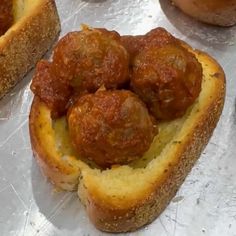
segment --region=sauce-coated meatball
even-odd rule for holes
[[[32,81],[31,85],[31,89],[36,96],[40,97],[41,100],[50,108],[52,117],[55,118],[60,116],[66,113],[67,105],[69,101],[72,91],[70,87],[66,81],[57,77],[52,73],[51,69],[52,65],[49,61],[41,60],[37,65],[35,74]]]
[[[130,56],[130,64],[132,64],[132,61],[135,56],[142,50],[145,44],[145,39],[143,35],[132,36],[130,35],[124,35],[126,36],[121,36],[121,41],[124,46],[128,52]]]
[[[13,21],[13,9],[12,11],[13,5],[13,0],[1,0],[0,7],[0,35],[4,34],[10,27],[12,25]]]
[[[167,31],[163,28],[159,27],[148,32],[147,34],[143,35],[131,36],[129,35],[125,36],[121,36],[121,41],[124,46],[130,55],[131,59],[131,60],[144,49],[152,47],[159,47],[164,46],[170,44],[174,44],[178,43],[178,40]]]
[[[195,101],[199,94],[201,89],[202,73],[202,67],[193,54],[189,52],[184,48],[177,44],[170,44],[162,47],[152,47],[145,49],[136,56],[133,65],[133,73],[131,77],[131,87],[147,105],[151,113],[158,119],[169,120],[182,116],[190,105]]]
[[[142,156],[148,149],[157,131],[157,129],[153,123],[147,109],[141,100],[136,95],[129,91],[122,90],[106,91],[102,91],[98,90],[95,94],[88,94],[80,97],[68,113],[68,122],[71,139],[74,146],[81,156],[92,160],[100,166],[105,168],[115,164],[126,164]]]
[[[102,29],[92,29],[86,28],[79,32],[73,32],[68,34],[60,40],[54,51],[53,58],[53,66],[55,74],[68,80],[69,80],[73,88],[78,91],[85,90],[89,92],[94,92],[103,85],[108,89],[112,89],[117,88],[127,82],[129,70],[128,66],[129,62],[129,56],[126,50],[121,43],[119,34],[115,32]]]

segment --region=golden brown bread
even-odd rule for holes
[[[4,96],[36,63],[46,52],[52,45],[52,44],[59,34],[60,28],[60,23],[56,7],[54,0],[14,0],[14,5],[13,9],[15,22],[4,35],[0,37],[0,98]]]
[[[236,22],[236,0],[198,0],[172,0],[173,3],[178,7],[185,13],[201,21],[211,24],[222,26],[230,26],[235,24]]]
[[[78,194],[88,213],[90,219],[99,230],[111,232],[123,232],[136,230],[140,227],[153,221],[165,208],[173,197],[198,158],[211,136],[220,116],[224,102],[225,92],[225,79],[224,72],[215,60],[205,53],[198,51],[194,51],[185,45],[190,50],[194,53],[203,67],[204,76],[202,86],[202,90],[198,99],[183,117],[170,122],[164,122],[159,125],[159,133],[154,140],[150,148],[147,152],[141,159],[130,164],[116,167],[102,171],[89,163],[81,161],[71,146],[66,123],[65,118],[62,118],[55,121],[51,120],[49,109],[35,96],[31,109],[29,121],[29,125],[31,142],[34,155],[41,168],[42,172],[57,186],[65,190],[76,190],[78,187]]]

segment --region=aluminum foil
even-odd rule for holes
[[[236,27],[226,28],[221,28],[205,25],[197,22],[186,16],[172,6],[169,0],[96,0],[56,0],[62,24],[61,36],[70,31],[79,29],[82,22],[95,27],[103,27],[116,30],[123,34],[142,34],[157,26],[164,27],[176,36],[184,40],[193,46],[207,52],[218,60],[224,69],[227,77],[227,95],[224,110],[217,128],[206,149],[173,200],[159,218],[149,225],[135,232],[125,235],[164,236],[199,236],[203,235],[214,236],[223,235],[231,236],[236,235],[236,115],[235,107],[236,85]],[[29,139],[28,128],[28,116],[33,94],[28,90],[33,71],[9,94],[0,103],[0,232],[2,236],[16,235],[25,236],[32,235],[59,236],[90,235],[94,236],[107,235],[95,229],[89,220],[83,207],[77,198],[76,193],[60,192],[53,191],[53,187],[41,174],[32,156]]]

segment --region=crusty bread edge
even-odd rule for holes
[[[55,2],[54,0],[40,0],[39,4],[33,8],[31,12],[24,16],[9,29],[4,35],[0,37],[0,98],[4,96],[7,92],[21,80],[24,76],[48,50],[56,39],[60,31],[60,22]]]
[[[137,199],[136,203],[130,202],[126,202],[126,207],[119,208],[109,204],[103,197],[98,195],[97,189],[85,186],[82,179],[79,184],[78,193],[82,202],[84,203],[90,219],[99,230],[110,232],[122,232],[133,231],[151,222],[160,215],[172,199],[190,171],[211,137],[216,126],[223,108],[225,95],[225,76],[222,69],[215,60],[206,54],[195,50],[195,53],[202,56],[216,67],[215,78],[218,84],[212,96],[214,100],[208,104],[207,109],[196,123],[193,130],[188,135],[184,141],[184,145],[180,145],[176,152],[173,155],[174,164],[170,165],[166,171],[156,182],[152,184],[152,188],[145,192],[140,199]]]
[[[35,125],[35,121],[39,118],[41,110],[37,109],[42,105],[41,99],[35,96],[32,103],[29,118],[29,129],[32,151],[33,149],[33,154],[38,164],[43,175],[49,178],[52,183],[59,188],[63,190],[72,191],[76,190],[78,188],[78,184],[80,175],[80,170],[77,164],[78,160],[71,160],[71,164],[67,165],[60,160],[56,160],[56,159],[51,153],[49,154],[45,152],[44,147],[40,142],[39,138],[37,134],[37,125],[38,125],[40,129],[41,124],[36,124]],[[50,117],[50,112],[48,109],[48,114]]]

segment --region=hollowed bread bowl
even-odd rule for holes
[[[166,122],[159,123],[159,133],[155,138],[149,149],[142,158],[128,165],[115,166],[109,169],[102,170],[90,163],[83,161],[72,148],[65,118],[61,118],[57,120],[51,120],[50,111],[47,107],[38,97],[34,98],[31,109],[29,121],[30,138],[34,155],[42,171],[56,186],[68,191],[77,190],[82,202],[85,206],[90,219],[97,228],[103,231],[114,232],[120,232],[133,231],[153,221],[166,207],[174,196],[209,140],[221,114],[225,95],[225,79],[224,72],[216,61],[205,53],[191,49],[188,45],[182,44],[194,53],[202,65],[204,74],[201,93],[199,97],[182,118]]]
[[[0,98],[4,96],[17,82],[21,80],[24,76],[46,52],[52,45],[52,44],[59,34],[60,28],[60,23],[56,7],[54,0],[13,0],[13,9],[14,21],[13,25],[9,28],[5,34],[0,37]]]
[[[178,7],[185,13],[197,19],[206,23],[222,26],[230,26],[235,24],[236,22],[236,0],[182,0],[172,0],[173,3]]]

